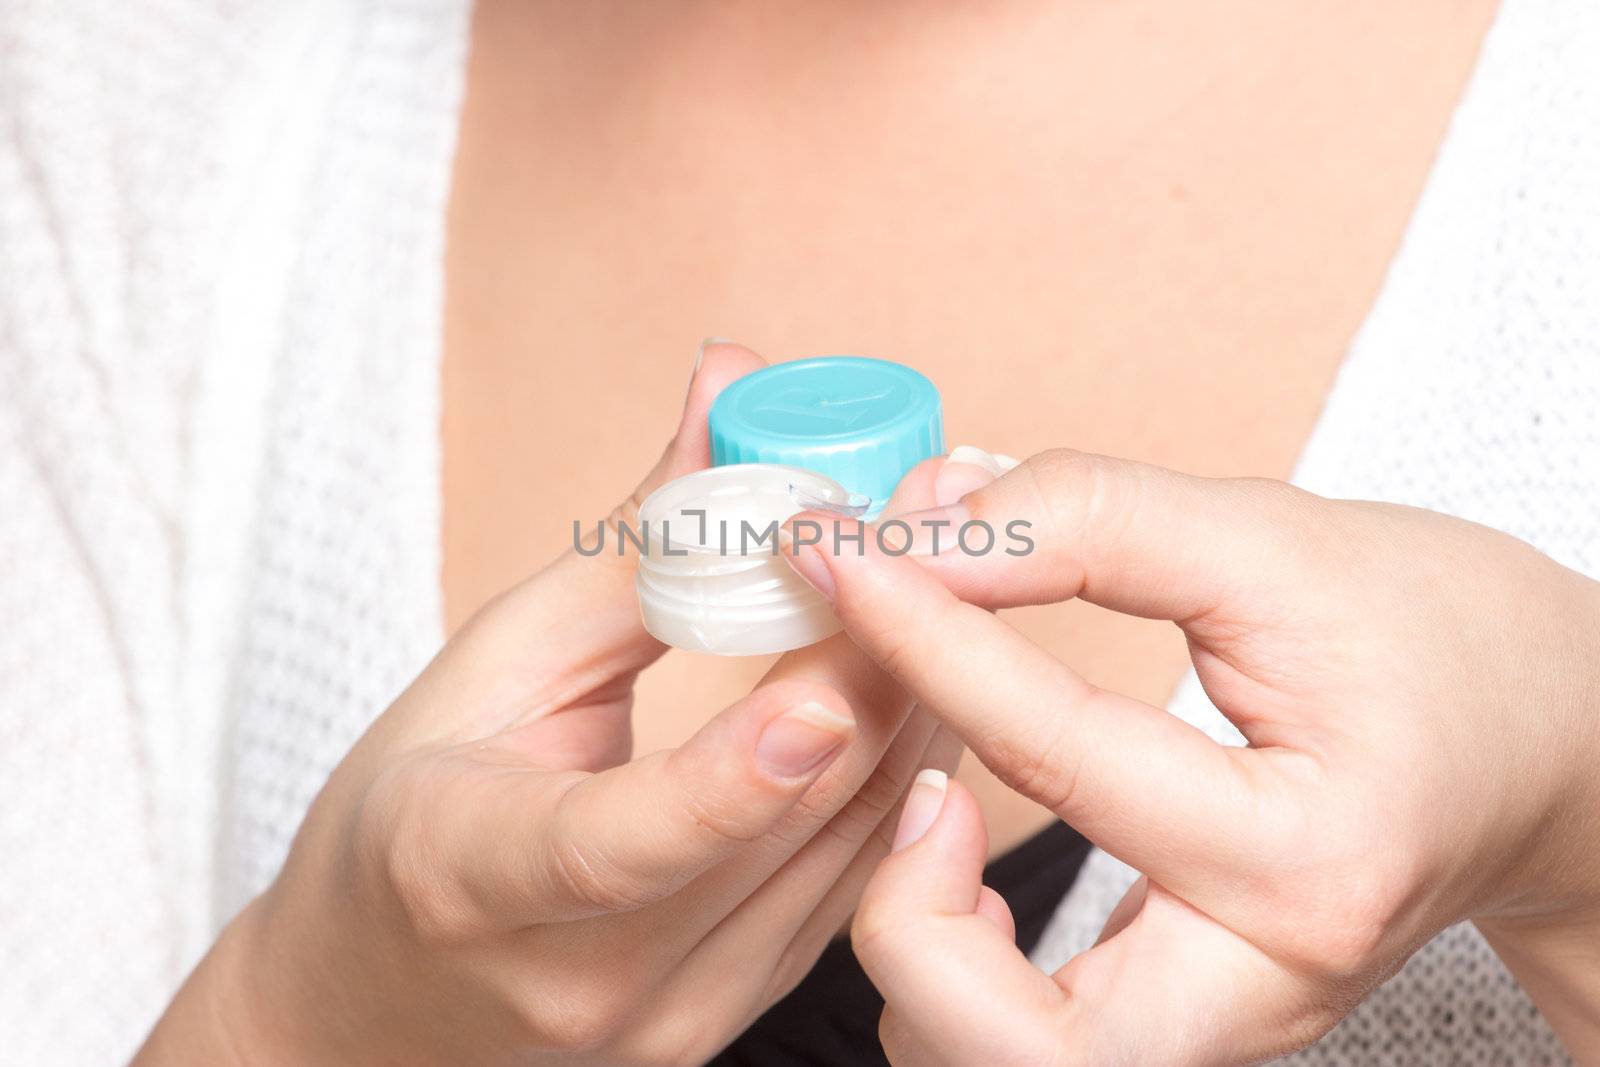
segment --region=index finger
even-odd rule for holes
[[[1177,886],[1247,848],[1253,789],[1248,758],[1255,753],[1216,745],[1197,729],[1150,705],[1095,687],[986,610],[960,600],[912,559],[883,554],[869,530],[849,530],[838,552],[794,544],[786,555],[803,575],[833,601],[835,611],[860,649],[891,673],[921,705],[950,726],[982,762],[1010,786],[1049,808],[1108,852]],[[863,534],[860,554],[848,535]],[[829,530],[830,516],[813,516]]]
[[[1327,501],[1279,481],[1241,478],[1202,478],[1143,463],[1063,449],[1040,452],[949,506],[902,516],[913,536],[912,551],[961,598],[993,608],[1080,599],[1123,613],[1178,622],[1186,628],[1209,617],[1232,614],[1246,600],[1238,594],[1259,586],[1292,587],[1298,583],[1305,551],[1328,524]],[[973,541],[997,541],[993,549],[976,554],[952,543],[965,525]]]

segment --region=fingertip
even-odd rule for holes
[[[798,572],[831,601],[837,601],[845,581],[853,588],[872,585],[870,592],[882,593],[904,581],[914,579],[918,570],[909,559],[899,567],[899,558],[915,551],[904,522],[891,518],[871,523],[823,511],[803,511],[789,518],[778,531],[781,552]]]
[[[882,509],[881,516],[886,518],[936,506],[936,480],[945,463],[945,458],[936,456],[920,462],[902,477],[889,500]]]
[[[987,835],[976,799],[967,787],[936,770],[924,770],[907,793],[892,852],[878,865],[863,894],[851,933],[858,950],[874,944],[873,952],[896,951],[886,943],[892,942],[902,950],[908,947],[907,930],[919,928],[926,918],[945,916],[971,916],[980,900],[982,869],[987,847]]]
[[[903,844],[898,844],[899,828],[897,828],[897,852],[905,849],[920,841],[931,840],[954,858],[971,858],[975,853],[980,863],[987,851],[987,830],[981,808],[975,796],[964,783],[936,768],[927,768],[918,774],[911,793],[920,787],[928,791],[925,796],[932,814],[921,830]],[[908,820],[902,811],[902,825]],[[907,808],[911,798],[908,792]]]
[[[969,914],[978,900],[983,863],[987,852],[987,833],[980,807],[970,790],[938,769],[929,768],[920,773],[905,798],[891,853],[880,865],[869,893],[916,910],[948,914]]]
[[[1014,917],[1008,904],[998,892],[986,885],[980,888],[978,900],[975,909],[975,913],[989,920],[1010,940],[1015,940],[1016,930]]]
[[[830,686],[803,678],[788,678],[764,682],[703,725],[670,756],[690,779],[725,782],[729,788],[756,789],[764,796],[795,793],[796,781],[813,779],[844,749],[857,732],[856,718],[848,700]]]
[[[710,337],[702,341],[692,371],[689,391],[690,407],[698,400],[703,400],[707,408],[714,397],[734,381],[766,366],[768,362],[748,346],[724,338]]]
[[[949,776],[939,768],[926,768],[918,773],[906,797],[891,850],[897,853],[919,841],[936,821],[943,808],[949,789]]]
[[[824,546],[833,549],[841,538],[828,536],[836,531],[836,524],[848,523],[857,528],[863,527],[858,521],[815,511],[803,511],[793,516],[782,525],[778,538],[781,553],[792,568],[809,584],[830,602],[836,601],[837,581],[834,572],[834,562],[838,553],[834,551],[824,551]],[[844,532],[851,538],[859,531],[853,529]]]
[[[746,346],[722,338],[710,337],[702,341],[692,367],[684,405],[673,443],[674,450],[679,453],[679,462],[673,466],[675,473],[686,473],[710,464],[710,451],[707,421],[711,407],[718,395],[732,382],[768,365],[761,356]]]
[[[935,505],[941,507],[952,505],[969,493],[982,489],[1004,473],[998,458],[985,450],[971,446],[959,446],[951,451],[938,471],[935,481]]]
[[[805,699],[786,703],[779,712],[764,722],[754,748],[757,765],[767,777],[784,782],[813,779],[841,753],[855,733],[856,723],[847,705],[843,706],[837,701]]]

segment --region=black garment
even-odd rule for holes
[[[847,941],[835,940],[825,950],[812,970],[786,998],[774,1005],[710,1064],[718,1067],[887,1067],[876,1033],[884,1002],[857,962]],[[1016,921],[1018,946],[1027,953],[1036,945],[1059,902],[1073,883],[1089,851],[1090,843],[1064,823],[1056,823],[987,866],[983,881],[1004,896]]]

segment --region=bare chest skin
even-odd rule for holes
[[[1491,21],[1493,0],[1289,4],[1267,2],[911,4],[480,0],[449,225],[444,392],[444,591],[449,628],[569,544],[571,519],[600,517],[652,462],[671,429],[701,336],[732,336],[775,360],[832,352],[880,356],[916,365],[942,387],[950,442],[1021,455],[1063,444],[1208,474],[1289,477],[1353,334],[1370,308]],[[1162,704],[1188,665],[1182,637],[1170,628],[1075,605],[1015,613],[1013,622],[1097,683]],[[640,752],[676,743],[756,680],[768,663],[672,654],[642,677],[636,724]],[[1023,839],[1048,818],[968,764],[962,770],[986,804],[996,851]]]

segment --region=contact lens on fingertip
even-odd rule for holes
[[[825,511],[845,518],[859,518],[875,511],[871,499],[859,494],[845,494],[845,499],[841,502],[835,502],[816,496],[804,484],[790,483],[790,496],[799,506],[801,510]]]

